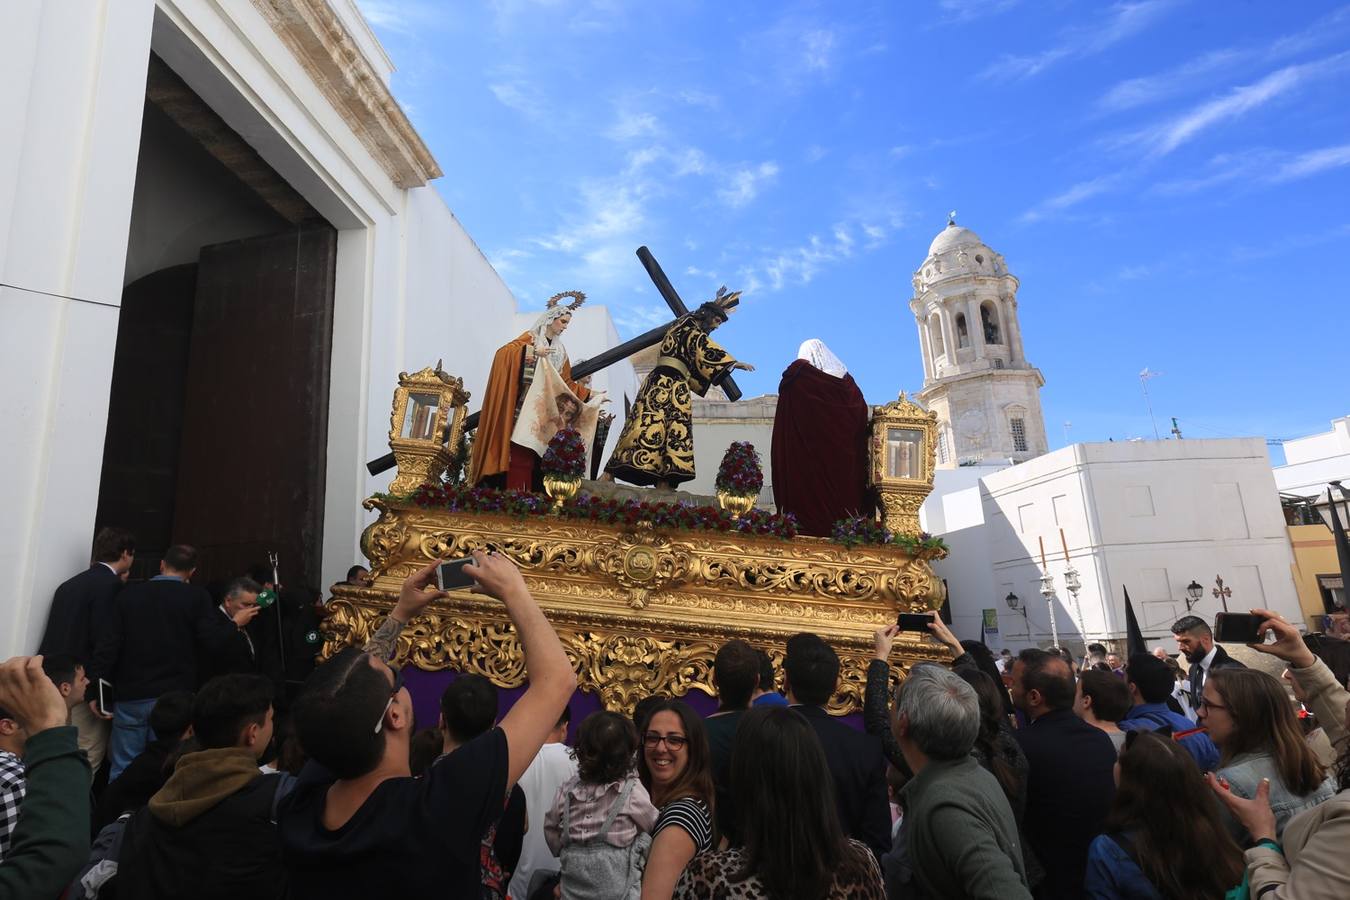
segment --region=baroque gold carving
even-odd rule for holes
[[[883,524],[895,533],[918,535],[921,530],[918,513],[920,506],[933,489],[937,430],[936,413],[924,409],[912,401],[902,392],[897,400],[883,406],[874,407],[869,445],[870,459],[870,480],[880,499]],[[916,435],[918,443],[915,453],[909,453],[907,461],[912,470],[907,472],[892,470],[893,461],[889,456],[888,433],[895,429],[905,435]],[[913,444],[908,440],[903,440],[896,446],[903,451]]]
[[[603,630],[574,622],[554,620],[555,629],[577,673],[580,689],[597,693],[606,708],[631,714],[638,699],[657,693],[680,697],[695,689],[715,697],[711,664],[720,644],[737,636],[768,652],[778,672],[782,672],[783,640],[768,640],[749,629],[718,629],[697,637],[673,632],[655,633]],[[523,654],[509,621],[466,611],[462,613],[437,611],[419,616],[403,631],[398,643],[398,659],[422,669],[476,672],[503,688],[521,687],[526,681]],[[326,659],[347,643],[362,643],[374,630],[393,603],[338,597],[330,603],[330,615],[322,627],[327,638],[320,657]],[[825,708],[836,715],[860,711],[863,700],[869,651],[831,641],[841,654],[840,686]],[[946,661],[942,650],[930,644],[899,647],[900,657],[892,677],[895,681],[913,663],[924,659]]]
[[[640,697],[658,691],[681,696],[694,689],[713,694],[710,665],[717,648],[729,638],[743,638],[780,661],[786,638],[803,630],[818,633],[834,646],[843,664],[839,690],[828,708],[838,714],[860,709],[874,629],[893,621],[898,610],[937,609],[944,592],[927,559],[912,558],[896,545],[847,548],[819,538],[780,539],[729,533],[628,528],[543,516],[522,519],[420,507],[388,498],[372,498],[364,505],[381,513],[361,537],[374,579],[372,587],[337,586],[325,626],[325,657],[344,645],[362,643],[396,601],[401,580],[431,559],[460,556],[490,545],[517,564],[575,664],[582,689],[598,693],[608,708],[629,710]],[[493,599],[457,590],[410,624],[399,639],[399,656],[422,669],[479,672],[503,687],[524,683],[523,657],[502,605]],[[930,641],[903,635],[895,652],[901,667],[922,659],[946,660],[946,653]]]

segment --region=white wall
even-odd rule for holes
[[[1350,415],[1332,421],[1330,431],[1284,442],[1286,465],[1274,468],[1274,478],[1280,492],[1304,496],[1319,495],[1325,502],[1327,483],[1333,480],[1343,480],[1350,484]]]
[[[92,0],[80,3],[19,0],[0,5],[0,192],[0,284],[0,357],[0,417],[6,433],[0,447],[0,569],[8,574],[8,589],[0,599],[0,654],[5,656],[37,646],[53,587],[88,563],[93,531],[142,108],[153,3],[149,0]]]
[[[1041,540],[1057,592],[1056,619],[1061,641],[1080,641],[1063,578],[1066,567],[1060,529],[1083,585],[1079,595],[1086,632],[1095,639],[1124,639],[1124,590],[1127,586],[1145,638],[1160,643],[1170,638],[1169,625],[1184,613],[1185,586],[1193,579],[1205,586],[1206,595],[1193,612],[1210,620],[1220,603],[1209,594],[1217,574],[1232,588],[1231,609],[1265,605],[1295,617],[1299,610],[1291,572],[1292,556],[1263,442],[1257,439],[1076,444],[1013,467],[980,475],[982,523],[949,515],[942,522],[954,553],[937,568],[949,580],[956,631],[961,637],[978,637],[982,608],[997,608],[1002,633],[990,643],[1017,646],[1049,642],[1049,609],[1040,594]],[[969,509],[973,488],[954,484],[955,490],[935,492],[926,505]],[[1030,635],[1022,618],[1002,602],[1009,592],[1019,595],[1030,613]]]

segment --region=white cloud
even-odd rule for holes
[[[1143,144],[1152,156],[1167,155],[1207,130],[1230,120],[1239,118],[1290,92],[1308,81],[1345,69],[1350,61],[1350,50],[1318,61],[1288,66],[1273,72],[1253,83],[1235,88],[1225,95],[1199,104],[1179,116],[1139,132],[1129,138],[1127,142]]]
[[[639,113],[625,112],[620,114],[615,123],[607,130],[606,135],[611,139],[617,141],[628,141],[643,137],[649,137],[659,134],[661,130],[661,125],[654,114],[643,112]]]
[[[827,155],[829,151],[818,144],[812,144],[807,147],[805,154],[806,161],[809,163],[814,163],[819,161]]]
[[[1188,92],[1194,88],[1196,81],[1226,68],[1244,59],[1246,54],[1231,48],[1208,52],[1173,69],[1154,75],[1133,78],[1117,83],[1098,101],[1097,106],[1104,111],[1117,112],[1149,104]]]
[[[827,71],[831,68],[832,56],[838,42],[836,34],[832,30],[826,29],[813,29],[805,32],[802,36],[802,61],[806,71]]]
[[[1019,56],[1006,54],[982,72],[982,77],[989,79],[1022,79],[1034,77],[1062,61],[1093,56],[1145,30],[1161,18],[1175,4],[1173,0],[1139,0],[1129,3],[1120,3],[1112,6],[1109,18],[1093,27],[1067,29],[1062,34],[1058,44],[1037,54]]]
[[[1000,14],[1019,4],[1020,0],[939,0],[938,7],[945,15],[944,21],[948,23],[967,23]]]
[[[1285,163],[1270,176],[1271,182],[1280,183],[1312,176],[1331,169],[1350,166],[1350,143],[1321,149],[1305,153]]]
[[[489,89],[500,103],[532,119],[542,119],[545,113],[546,105],[542,92],[524,80],[517,79],[490,84]]]
[[[866,253],[884,245],[902,220],[897,212],[878,211],[874,218],[842,221],[832,226],[829,235],[811,234],[803,242],[784,249],[766,251],[757,262],[741,267],[738,276],[742,290],[748,295],[762,288],[777,292],[787,287],[810,284],[825,268],[851,259],[856,254],[859,231],[867,239],[861,248]]]
[[[1036,207],[1025,212],[1019,219],[1024,223],[1030,223],[1043,220],[1057,213],[1063,212],[1111,189],[1117,180],[1116,176],[1108,175],[1075,184],[1068,189],[1044,201]]]
[[[765,161],[756,166],[744,166],[736,168],[725,177],[724,186],[716,192],[718,197],[724,204],[733,208],[742,207],[754,200],[765,186],[775,180],[779,172],[779,166],[774,161]]]

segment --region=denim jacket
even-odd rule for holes
[[[1323,803],[1337,793],[1335,780],[1329,775],[1313,792],[1302,796],[1292,793],[1284,784],[1278,772],[1273,755],[1265,753],[1239,754],[1225,766],[1216,771],[1216,776],[1228,782],[1232,793],[1247,799],[1253,798],[1262,779],[1270,779],[1270,806],[1275,816],[1277,837],[1281,836],[1288,821],[1298,813]],[[1242,826],[1228,814],[1225,807],[1224,811],[1231,832],[1241,845],[1250,840]]]

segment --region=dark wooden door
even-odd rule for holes
[[[246,573],[251,564],[265,562],[269,549],[279,553],[282,580],[290,585],[318,585],[322,536],[336,240],[336,230],[319,224],[280,234],[203,247],[199,260],[190,356],[187,372],[174,526],[174,540],[195,545],[201,553],[200,576],[206,583]]]
[[[137,559],[131,575],[136,581],[158,574],[158,562],[172,541],[185,374],[187,369],[194,305],[196,264],[187,264],[160,270],[125,287],[119,317],[96,524],[126,527],[137,537]]]

